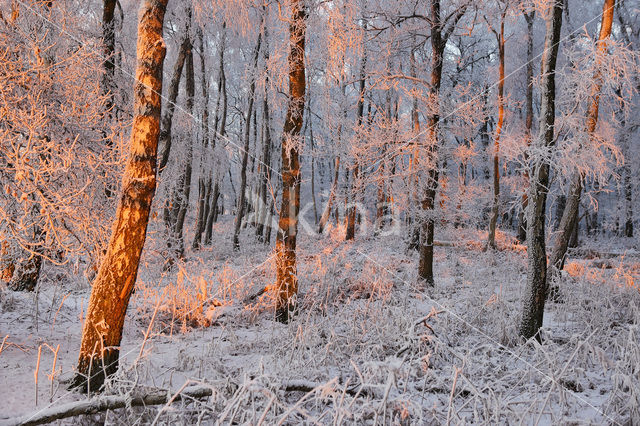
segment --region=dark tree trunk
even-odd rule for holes
[[[256,81],[254,75],[251,79],[249,92],[248,107],[245,123],[244,138],[244,144],[242,156],[241,174],[241,178],[237,211],[237,215],[234,229],[233,242],[233,250],[240,250],[239,236],[245,211],[247,180],[247,166],[250,146],[249,145],[250,140],[251,120],[254,106]],[[255,47],[253,57],[253,74],[257,74],[258,61],[260,52],[262,37],[262,30],[261,28]],[[260,25],[262,28],[262,21]]]
[[[441,18],[440,0],[431,0],[431,32],[432,62],[430,96],[435,105],[433,111],[429,112],[427,119],[427,131],[429,138],[427,154],[430,165],[423,191],[421,205],[424,217],[421,222],[421,235],[418,277],[430,286],[434,284],[433,271],[433,245],[435,225],[434,211],[436,194],[438,187],[439,170],[438,165],[438,153],[440,142],[439,125],[440,119],[438,103],[443,65],[444,51],[447,41],[459,21],[466,12],[467,5],[460,7],[454,14],[449,16],[451,20],[446,28]]]
[[[625,211],[625,228],[624,235],[629,238],[632,238],[634,234],[633,225],[633,206],[632,201],[633,191],[632,193],[633,188],[631,182],[631,172],[629,166],[625,164],[624,169],[624,189],[626,206]]]
[[[359,174],[359,166],[356,161],[353,169],[350,189],[351,205],[347,207],[347,211],[346,215],[347,219],[346,233],[345,237],[346,241],[355,239],[355,229],[357,209],[357,181]],[[366,64],[367,60],[366,53],[366,47],[362,46],[365,52],[361,63],[359,89],[359,97],[357,105],[357,128],[360,132],[363,123],[364,109],[364,103],[366,79]]]
[[[331,212],[337,191],[338,182],[339,180],[340,158],[338,155],[335,159],[334,170],[334,175],[327,203],[319,221],[318,226],[317,233],[322,234],[330,217]]]
[[[180,47],[176,61],[174,65],[172,77],[168,90],[168,98],[166,104],[166,110],[162,120],[160,139],[159,143],[161,150],[160,156],[159,173],[162,173],[168,162],[171,148],[172,130],[173,117],[179,92],[180,81],[186,58],[191,48],[191,41],[186,27],[184,38]]]
[[[214,126],[215,135],[213,141],[212,149],[215,155],[216,140],[219,138],[226,138],[227,107],[226,76],[224,64],[224,57],[226,46],[226,23],[223,23],[222,32],[222,38],[220,51],[218,89],[218,97],[216,105],[215,121]],[[223,180],[224,174],[218,162],[216,162],[216,169],[214,172],[214,180],[213,191],[208,211],[208,215],[205,226],[205,244],[209,245],[212,241],[213,224],[218,220],[218,201],[220,197],[220,181]]]
[[[575,171],[571,179],[571,185],[567,199],[567,203],[564,210],[555,242],[550,258],[550,263],[554,275],[563,268],[567,251],[569,241],[575,223],[576,223],[583,185],[583,177],[580,172]],[[603,82],[601,73],[597,70],[593,78],[594,80],[590,95],[591,97],[587,117],[586,128],[588,136],[591,138],[596,129],[598,118],[600,94]],[[597,44],[597,50],[600,55],[606,54],[606,45],[605,41],[611,34],[615,0],[605,0],[604,2],[600,32]],[[599,63],[602,59],[598,56],[595,61]]]
[[[266,242],[271,238],[265,238],[265,234],[270,237],[271,231],[271,224],[267,219],[270,212],[272,201],[268,189],[268,185],[270,181],[271,163],[271,150],[272,148],[269,111],[268,98],[268,92],[265,88],[263,103],[263,143],[262,162],[260,166],[260,186],[259,190],[260,204],[259,220],[256,229],[256,235],[259,241]]]
[[[545,236],[545,223],[546,203],[549,181],[549,173],[550,165],[547,159],[536,159],[533,162],[530,192],[527,214],[527,240],[528,244],[527,253],[528,257],[527,280],[524,295],[523,311],[518,334],[527,339],[536,336],[540,340],[539,331],[542,326],[547,289],[547,266]],[[554,144],[555,116],[555,72],[559,46],[562,21],[563,0],[554,0],[551,6],[550,15],[547,20],[545,41],[542,59],[541,108],[539,134],[535,143],[537,150],[549,150]]]
[[[186,157],[184,165],[184,172],[180,177],[175,199],[174,203],[178,208],[174,228],[173,239],[176,244],[176,257],[181,259],[184,258],[184,224],[189,205],[191,189],[193,150],[193,136],[191,130],[186,133]],[[187,98],[186,101],[186,109],[189,116],[192,116],[193,110],[195,91],[195,80],[193,58],[193,49],[189,48],[186,60],[186,78],[185,85]]]
[[[20,262],[11,275],[8,285],[9,288],[14,291],[24,291],[31,292],[35,290],[39,279],[42,265],[42,258],[38,253],[33,253],[27,260]]]
[[[197,221],[192,248],[199,249],[201,245],[202,235],[205,229],[206,220],[208,216],[209,203],[212,186],[212,176],[211,172],[203,162],[206,157],[204,153],[209,145],[209,130],[208,126],[209,118],[209,109],[208,111],[209,97],[208,76],[206,72],[206,64],[204,50],[205,49],[202,30],[200,28],[198,32],[198,37],[200,49],[199,53],[201,72],[201,96],[203,101],[202,124],[201,128],[203,153],[201,157],[201,175],[198,181],[199,192]]]
[[[114,17],[116,4],[116,0],[103,0],[103,6],[102,29],[103,50],[104,60],[103,62],[104,74],[101,81],[102,87],[102,91],[106,96],[105,104],[106,114],[106,121],[111,122],[113,118],[114,98],[114,84],[115,66],[114,62],[115,50],[115,22]],[[105,131],[103,134],[106,145],[110,150],[113,146],[113,142]],[[114,189],[110,183],[105,188],[105,194],[108,198],[112,197]]]
[[[524,14],[527,25],[527,57],[526,76],[527,80],[526,99],[526,114],[525,125],[527,142],[527,146],[531,146],[532,135],[533,115],[533,75],[534,71],[533,66],[533,27],[535,15],[535,9],[530,12]],[[522,207],[519,216],[518,239],[523,243],[526,239],[526,217],[525,213],[527,208],[528,198],[529,175],[526,167],[523,176],[527,188],[522,195]],[[528,162],[528,155],[524,158]]]

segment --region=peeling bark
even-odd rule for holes
[[[86,391],[98,391],[106,377],[114,373],[118,368],[119,348],[128,302],[136,280],[140,256],[144,245],[149,215],[156,185],[157,150],[160,129],[162,71],[166,48],[162,36],[163,24],[167,0],[143,0],[139,10],[136,80],[134,84],[134,116],[131,137],[129,159],[124,173],[121,193],[107,251],[93,285],[84,324],[76,377],[72,385]]]

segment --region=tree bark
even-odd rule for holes
[[[532,136],[533,114],[533,75],[534,71],[533,66],[533,27],[535,15],[535,8],[530,12],[524,14],[527,25],[527,57],[526,76],[527,80],[526,99],[526,113],[525,124],[527,143],[528,148],[531,144]],[[525,212],[527,208],[528,200],[528,196],[529,176],[527,168],[524,169],[523,178],[527,187],[522,195],[521,209],[519,216],[518,239],[523,243],[526,239],[526,219]],[[528,161],[528,156],[525,156],[525,161]]]
[[[326,206],[321,216],[319,221],[317,230],[318,234],[322,234],[330,217],[332,207],[335,199],[339,177],[340,162],[340,158],[338,155],[335,159],[334,170],[334,176]]]
[[[493,176],[493,202],[488,235],[487,247],[492,249],[496,248],[495,238],[499,208],[500,184],[499,154],[500,148],[500,140],[504,119],[504,91],[505,69],[505,50],[504,23],[508,6],[506,4],[501,16],[501,18],[499,34],[495,34],[498,42],[499,58],[498,104],[498,121],[494,138]]]
[[[272,147],[271,134],[271,124],[269,110],[268,93],[267,84],[265,84],[263,103],[263,133],[262,137],[263,141],[262,161],[260,165],[260,181],[259,194],[261,207],[258,216],[258,223],[256,229],[256,238],[264,243],[269,244],[271,229],[271,223],[267,219],[270,215],[272,207],[272,202],[267,190],[270,181],[271,169],[271,151]],[[268,51],[268,43],[264,54],[266,64],[269,58]],[[268,42],[267,35],[265,26],[265,43]],[[268,72],[267,74],[267,83],[268,81]]]
[[[420,279],[430,286],[434,284],[433,271],[433,246],[435,222],[434,215],[435,199],[438,186],[439,171],[438,164],[438,151],[440,143],[439,124],[440,119],[438,103],[443,65],[444,50],[449,37],[464,14],[469,3],[462,6],[451,16],[449,25],[445,28],[441,16],[440,0],[431,0],[430,16],[431,20],[431,32],[432,62],[430,96],[435,105],[434,110],[429,113],[427,119],[427,130],[429,142],[427,149],[427,154],[431,163],[426,177],[421,204],[424,216],[421,220],[421,230],[418,275]]]
[[[248,108],[246,116],[244,134],[244,142],[242,158],[241,173],[241,178],[237,211],[237,215],[235,223],[233,239],[233,249],[237,251],[240,249],[239,237],[243,218],[245,212],[247,179],[247,166],[249,154],[249,144],[250,140],[251,120],[254,106],[255,96],[256,80],[255,76],[257,70],[262,38],[262,28],[263,20],[261,20],[260,27],[261,27],[253,54],[253,65],[251,81],[249,91]]]
[[[358,185],[357,181],[359,174],[359,166],[356,160],[353,170],[352,175],[350,192],[351,198],[351,204],[348,208],[346,215],[347,221],[345,240],[349,241],[355,239],[355,228],[357,209],[356,205],[358,198],[356,194]],[[357,130],[356,134],[360,132],[363,123],[364,109],[364,103],[366,79],[366,67],[367,59],[365,46],[363,46],[364,53],[361,64],[359,88],[359,96],[357,106]]]
[[[143,0],[139,10],[136,80],[134,86],[134,115],[130,146],[130,156],[124,173],[121,193],[107,251],[93,285],[83,329],[77,372],[73,385],[87,391],[96,391],[101,387],[106,377],[114,373],[118,368],[119,348],[128,303],[136,279],[139,261],[146,237],[146,230],[156,185],[157,149],[160,132],[160,125],[162,82],[162,71],[166,48],[162,36],[164,18],[167,0]]]
[[[536,336],[540,341],[539,330],[542,326],[545,301],[547,290],[547,267],[545,237],[545,218],[550,166],[548,159],[542,158],[534,159],[527,216],[527,240],[528,244],[527,253],[528,257],[527,280],[524,296],[523,313],[519,328],[519,334],[526,339]],[[555,72],[559,46],[562,21],[563,0],[554,0],[550,6],[551,10],[547,21],[541,73],[542,77],[541,86],[541,108],[539,132],[536,142],[536,149],[543,151],[551,149],[554,144],[555,116]]]
[[[575,171],[571,178],[571,184],[566,206],[564,210],[555,242],[550,258],[550,264],[552,268],[552,274],[556,274],[563,268],[569,242],[577,216],[583,185],[583,176],[579,171]],[[610,37],[614,11],[615,0],[605,0],[604,2],[599,37],[597,43],[597,48],[596,67],[602,60],[601,55],[606,54],[607,45],[605,40]],[[596,68],[593,85],[591,91],[591,102],[588,110],[586,122],[586,130],[590,139],[596,128],[598,119],[600,94],[603,82],[601,72]]]
[[[209,146],[209,111],[208,107],[209,101],[209,93],[208,76],[206,72],[206,63],[204,51],[205,48],[202,29],[199,28],[198,33],[200,66],[201,70],[201,95],[203,102],[202,120],[201,131],[203,153],[201,157],[201,175],[198,181],[199,192],[197,221],[192,248],[196,250],[200,248],[202,240],[202,235],[205,229],[206,220],[208,216],[209,201],[212,187],[212,174],[211,170],[207,170],[207,166],[204,161],[206,157],[205,153]]]
[[[222,38],[220,50],[218,89],[218,97],[216,105],[216,111],[214,127],[215,134],[212,147],[215,157],[216,139],[226,138],[227,105],[228,107],[227,94],[226,76],[224,62],[226,46],[226,21],[222,27]],[[213,223],[217,221],[218,211],[217,207],[220,196],[220,183],[224,175],[219,162],[215,161],[216,169],[214,172],[214,187],[205,228],[205,244],[210,245],[212,240]],[[219,111],[222,107],[222,112]]]
[[[106,118],[110,123],[113,117],[114,99],[114,84],[115,66],[114,62],[115,48],[115,24],[114,17],[116,4],[116,0],[103,0],[103,6],[102,29],[103,53],[104,59],[103,63],[104,73],[101,80],[102,90],[106,97],[105,104]],[[105,194],[109,199],[113,194],[114,189],[109,182],[105,188]],[[111,149],[113,142],[105,131],[103,134],[106,146]]]
[[[180,175],[177,188],[174,199],[174,205],[178,207],[173,232],[173,236],[172,240],[176,244],[175,251],[176,258],[184,259],[184,223],[189,205],[191,189],[193,154],[193,138],[192,131],[188,130],[186,136],[186,159],[183,167],[184,173]],[[185,65],[186,69],[185,82],[186,96],[186,109],[189,116],[193,116],[193,109],[195,93],[195,81],[192,46],[189,46]],[[188,15],[190,19],[191,14],[189,10]]]
[[[296,245],[298,217],[300,206],[300,187],[301,181],[299,157],[301,141],[299,137],[303,122],[306,86],[305,71],[305,51],[307,16],[303,0],[292,0],[289,32],[290,36],[290,50],[288,59],[289,69],[289,96],[287,110],[283,130],[281,153],[282,157],[282,195],[276,247],[277,280],[276,291],[276,320],[283,322],[288,322],[291,316],[296,310],[296,300],[298,288],[296,257]]]
[[[181,77],[188,52],[191,50],[191,40],[190,40],[187,27],[184,37],[179,49],[168,91],[168,98],[166,104],[166,110],[162,120],[160,139],[159,145],[161,149],[159,169],[159,173],[162,173],[168,162],[171,148],[172,136],[172,122],[178,96]]]

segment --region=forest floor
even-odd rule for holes
[[[502,233],[498,238],[499,250],[482,252],[485,233],[472,230],[439,230],[435,256],[436,286],[428,289],[416,283],[417,253],[407,253],[401,236],[358,236],[355,242],[343,242],[343,229],[330,228],[325,236],[300,235],[299,244],[300,313],[288,326],[274,321],[268,294],[254,296],[275,280],[273,255],[246,230],[240,252],[231,252],[232,218],[227,217],[215,226],[215,246],[188,252],[187,261],[163,273],[160,234],[151,231],[126,321],[118,375],[108,384],[106,393],[125,395],[151,388],[176,391],[186,384],[205,384],[214,390],[210,398],[161,407],[129,408],[66,420],[59,423],[148,424],[157,416],[160,424],[220,423],[225,424],[376,424],[640,424],[640,257],[636,243],[585,242],[578,254],[570,259],[559,283],[562,302],[546,304],[542,345],[516,338],[526,276],[526,250]],[[67,391],[61,380],[72,376],[81,338],[81,325],[90,291],[86,278],[69,266],[46,265],[38,293],[18,293],[0,289],[0,416],[0,425],[9,418],[35,412],[88,397]]]

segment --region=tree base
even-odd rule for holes
[[[288,324],[297,314],[297,307],[292,304],[287,305],[287,306],[276,309],[275,316],[275,320],[279,322],[284,324]]]
[[[100,359],[96,357],[92,358],[80,358],[78,371],[74,377],[68,382],[67,388],[70,390],[77,390],[81,393],[98,393],[102,391],[104,387],[105,380],[115,374],[118,368],[119,360],[119,350],[104,351],[104,358]]]

